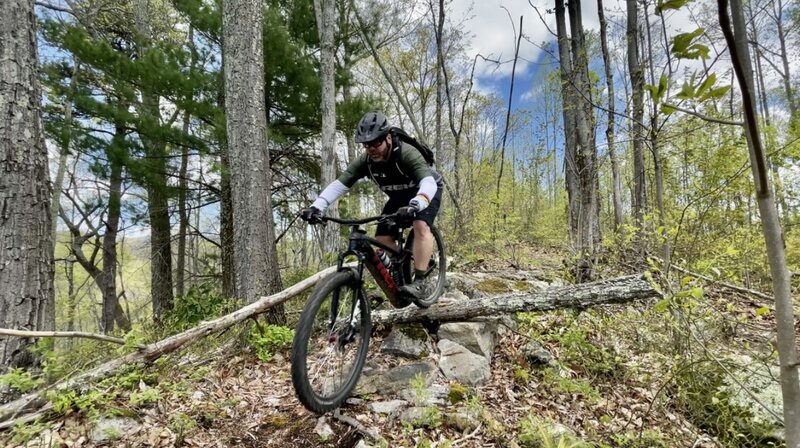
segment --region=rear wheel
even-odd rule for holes
[[[349,270],[339,272],[320,283],[309,298],[301,315],[294,339],[292,353],[292,381],[298,397],[305,407],[316,413],[325,413],[340,406],[357,384],[367,353],[371,327],[370,310],[354,272]]]
[[[421,308],[427,308],[435,303],[444,291],[446,279],[446,255],[442,237],[439,231],[435,226],[431,226],[430,229],[433,236],[433,251],[423,278],[425,289],[425,296],[412,301]],[[407,239],[406,247],[409,252],[410,256],[405,257],[402,268],[404,283],[409,284],[416,280],[415,275],[415,265],[412,250],[414,242],[414,233],[412,229]]]

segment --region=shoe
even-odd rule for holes
[[[398,291],[405,296],[410,298],[413,300],[417,300],[426,298],[428,294],[428,287],[422,279],[418,279],[410,284],[402,286]]]

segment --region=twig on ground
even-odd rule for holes
[[[338,420],[353,427],[357,431],[361,434],[368,437],[373,440],[377,441],[381,440],[381,436],[376,432],[370,428],[367,428],[355,419],[341,414],[340,410],[338,408],[333,412],[333,417]]]
[[[476,435],[482,427],[482,422],[478,424],[478,426],[472,432],[461,438],[454,440],[450,446],[454,448],[460,444],[476,436]]]

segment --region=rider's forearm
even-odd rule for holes
[[[438,191],[438,186],[433,176],[427,176],[420,181],[420,187],[414,199],[419,206],[420,211],[427,207]]]
[[[343,194],[350,189],[338,180],[335,180],[322,191],[311,206],[323,211],[325,210]]]

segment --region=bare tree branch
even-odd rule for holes
[[[27,338],[59,337],[66,338],[82,338],[98,340],[123,345],[127,344],[125,340],[121,338],[86,332],[66,331],[25,331],[1,328],[0,329],[0,335]],[[142,349],[146,348],[146,346],[142,344],[136,344],[135,347]]]

